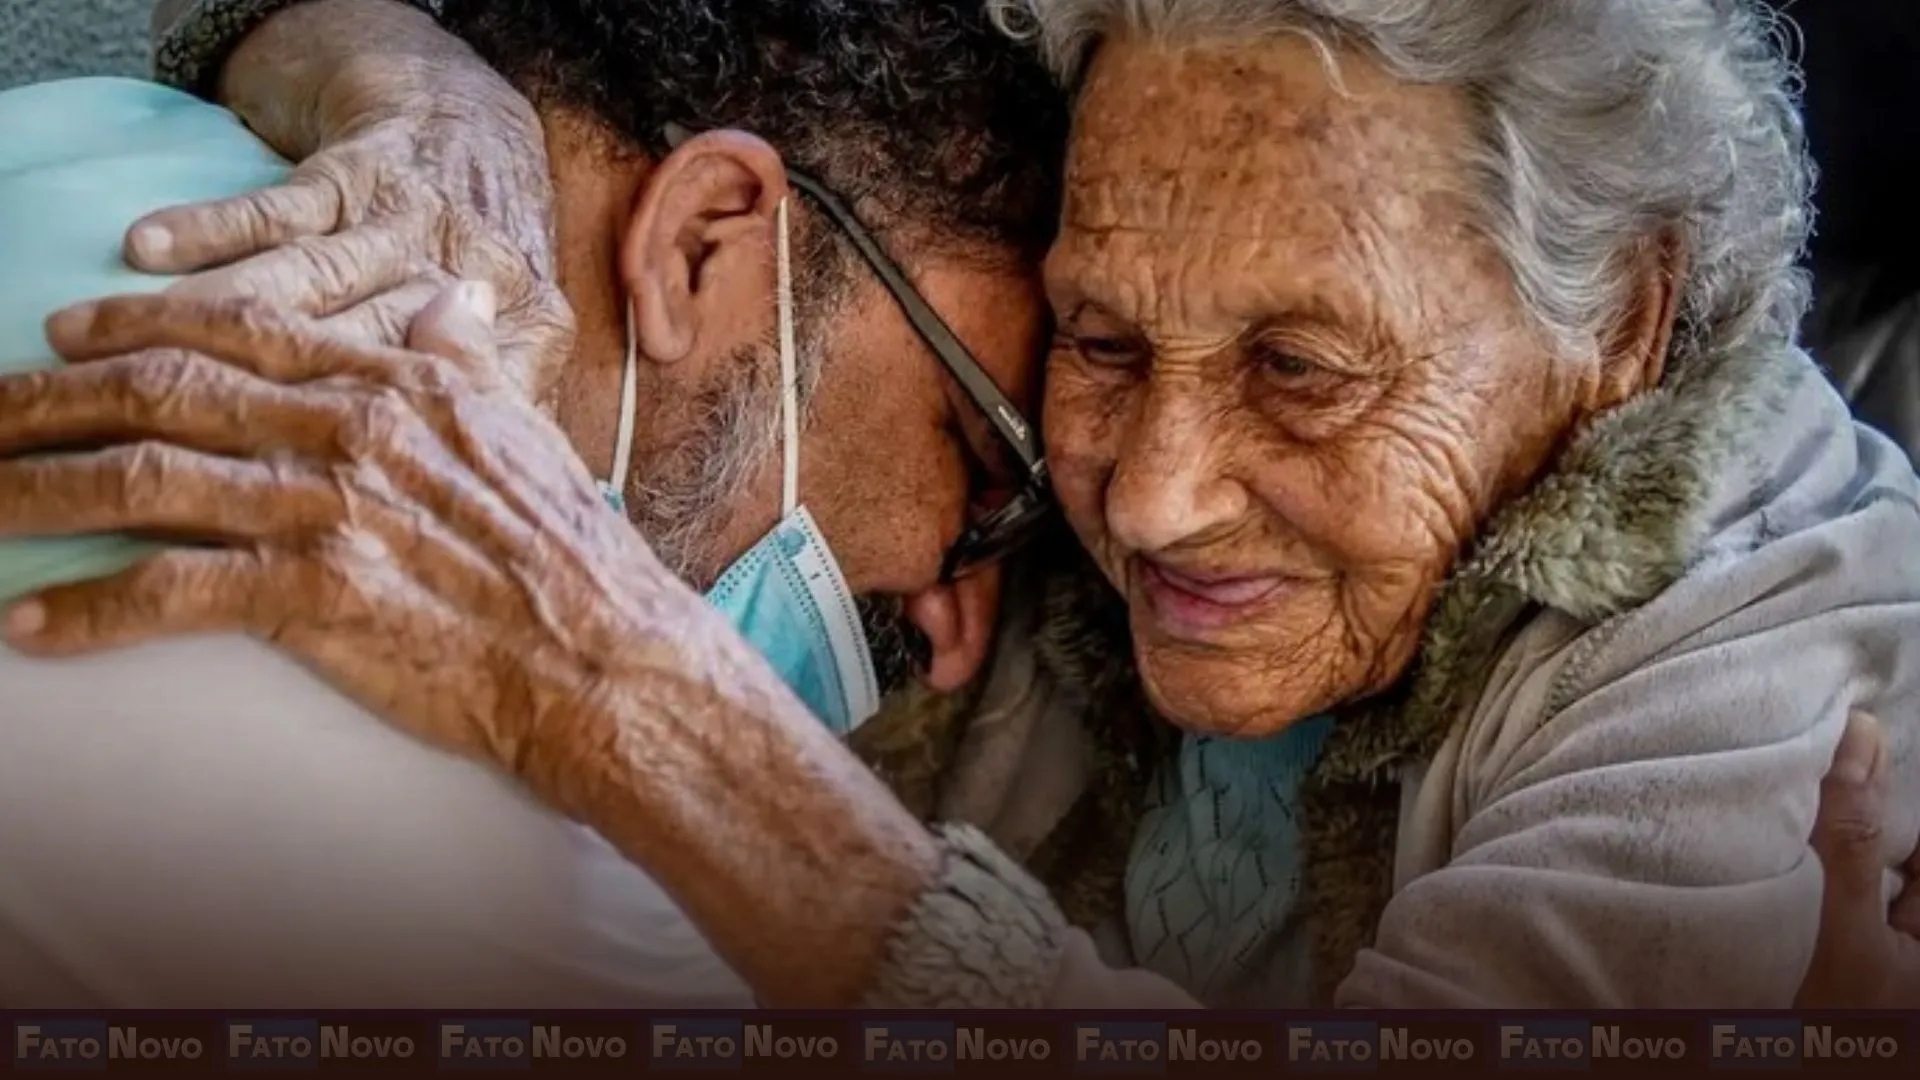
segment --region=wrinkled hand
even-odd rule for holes
[[[1797,1001],[1802,1008],[1920,1009],[1920,849],[1905,867],[1906,885],[1890,908],[1884,900],[1881,847],[1888,766],[1886,749],[1876,720],[1857,713],[1850,721],[1833,766],[1822,786],[1821,807],[1812,843],[1825,873],[1821,931],[1815,955]]]
[[[338,336],[398,345],[415,315],[456,279],[485,280],[497,291],[500,358],[511,380],[536,400],[552,384],[572,345],[572,314],[556,284],[550,223],[552,196],[544,139],[533,109],[503,81],[479,64],[425,74],[384,58],[380,64],[351,65],[334,77],[300,117],[265,109],[248,117],[256,124],[313,126],[320,150],[299,165],[285,184],[222,201],[164,210],[138,221],[127,234],[127,257],[135,267],[155,273],[197,273],[172,287],[173,294],[200,299],[247,297],[330,321],[329,330]],[[262,135],[280,146],[296,141],[266,129]]]
[[[25,652],[54,656],[180,633],[247,630],[314,664],[337,686],[430,742],[523,772],[528,739],[633,665],[653,662],[648,641],[703,625],[699,598],[671,578],[625,519],[609,509],[561,430],[495,374],[490,344],[491,295],[485,285],[464,284],[433,302],[412,328],[409,350],[339,342],[304,320],[246,302],[207,303],[162,296],[116,298],[66,311],[49,323],[49,337],[86,363],[0,380],[0,536],[122,531],[202,542],[170,549],[110,579],[51,589],[8,613],[8,639]]]

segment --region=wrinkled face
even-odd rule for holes
[[[1062,234],[1046,265],[1046,285],[1059,327],[1048,370],[1044,423],[1056,486],[1074,529],[1129,604],[1138,664],[1155,705],[1187,729],[1256,737],[1393,683],[1409,663],[1438,584],[1494,506],[1535,476],[1592,395],[1594,371],[1549,357],[1493,247],[1470,227],[1463,199],[1470,115],[1453,91],[1398,84],[1362,54],[1339,55],[1345,97],[1306,41],[1283,38],[1247,46],[1172,49],[1114,40],[1100,49],[1078,108]]]

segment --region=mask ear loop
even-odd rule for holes
[[[793,514],[798,504],[797,493],[799,456],[797,403],[798,389],[788,222],[788,200],[784,197],[777,206],[777,314],[781,393],[783,456],[782,519]]]
[[[636,317],[633,303],[630,299],[625,310],[626,342],[621,387],[621,396],[613,464],[610,476],[600,484],[603,495],[611,506],[625,514],[624,487],[631,469],[631,455],[637,408],[637,348]]]

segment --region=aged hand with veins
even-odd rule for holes
[[[0,537],[125,531],[187,541],[111,578],[50,589],[13,607],[4,622],[9,643],[30,655],[69,655],[183,633],[247,631],[307,662],[330,682],[418,738],[506,769],[543,801],[592,827],[657,879],[764,1003],[826,1007],[860,1002],[883,962],[888,935],[941,872],[937,843],[700,596],[668,572],[625,518],[609,509],[563,432],[496,372],[490,287],[469,281],[435,299],[412,325],[406,349],[344,341],[305,319],[248,300],[211,302],[164,295],[115,298],[66,310],[49,321],[49,340],[74,365],[0,379]]]
[[[434,302],[413,327],[409,351],[347,343],[254,301],[198,301],[160,296],[113,299],[68,310],[49,322],[49,338],[79,364],[0,382],[0,500],[11,508],[0,531],[18,535],[122,530],[212,543],[169,550],[111,581],[58,588],[12,616],[10,630],[39,630],[22,642],[42,653],[115,646],[152,635],[241,628],[269,637],[339,673],[372,707],[417,715],[428,702],[460,700],[459,715],[434,719],[428,738],[515,759],[510,750],[546,710],[531,687],[504,676],[477,693],[473,689],[506,671],[497,654],[537,656],[544,650],[618,651],[613,642],[588,640],[607,627],[592,611],[622,599],[648,604],[647,582],[667,577],[648,563],[646,547],[604,504],[562,432],[499,378],[489,336],[494,300],[485,283],[464,283]],[[383,663],[354,667],[361,649],[374,650]],[[626,571],[617,584],[594,579],[612,565]],[[43,451],[106,444],[89,453],[49,454]],[[393,656],[412,662],[406,670],[390,671]]]
[[[505,372],[524,392],[540,397],[559,373],[572,347],[574,321],[556,280],[550,214],[553,200],[542,126],[531,106],[465,46],[420,12],[385,0],[307,0],[270,19],[243,42],[224,68],[219,97],[280,153],[301,162],[284,184],[213,203],[167,209],[144,218],[128,231],[128,262],[146,272],[192,275],[170,287],[174,295],[210,300],[244,296],[327,320],[334,335],[398,345],[414,315],[456,279],[486,280],[501,299],[496,331]]]

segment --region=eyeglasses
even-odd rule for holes
[[[1045,459],[1036,430],[1002,393],[978,361],[921,294],[849,207],[820,181],[789,169],[788,181],[815,202],[852,243],[894,299],[913,328],[973,402],[1017,460],[1023,474],[1014,497],[972,522],[944,558],[940,580],[951,582],[998,561],[1035,537],[1054,509]],[[676,148],[692,135],[689,130],[670,124],[665,133],[668,146]]]

